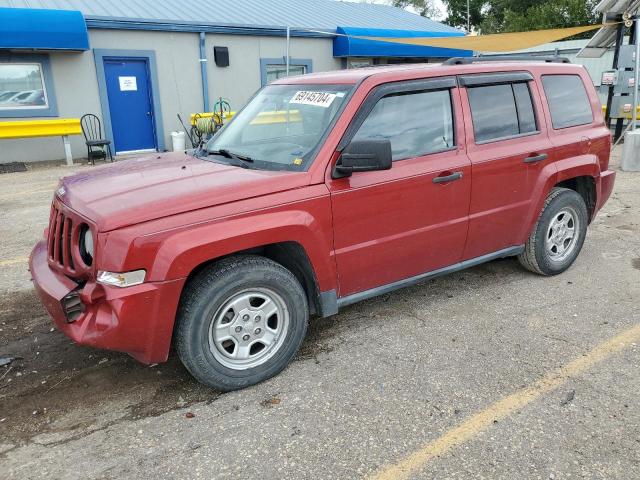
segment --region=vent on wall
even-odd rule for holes
[[[229,54],[228,47],[218,46],[214,46],[214,58],[215,62],[218,67],[229,67]]]

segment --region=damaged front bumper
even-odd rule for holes
[[[53,270],[48,263],[46,242],[42,241],[36,245],[31,254],[29,262],[33,282],[38,295],[59,330],[79,344],[128,353],[140,362],[148,364],[166,361],[169,351],[177,307],[185,278],[164,282],[151,282],[124,288],[105,286],[90,280],[82,285]]]

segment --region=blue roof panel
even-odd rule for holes
[[[461,31],[454,28],[398,8],[384,5],[326,0],[182,0],[178,2],[170,0],[0,0],[0,7],[54,9],[80,11],[89,20],[107,20],[136,21],[177,24],[221,25],[275,28],[288,26],[295,29],[315,29],[335,32],[338,26],[347,26],[365,28],[379,28],[440,33]]]

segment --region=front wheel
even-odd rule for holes
[[[255,256],[239,256],[225,259],[204,270],[194,277],[185,288],[178,314],[176,332],[176,346],[180,359],[192,375],[202,383],[222,391],[236,390],[265,380],[275,375],[285,368],[299,349],[305,335],[308,321],[308,306],[305,292],[294,275],[279,264],[263,257]]]
[[[546,200],[542,212],[525,246],[525,250],[518,258],[521,264],[530,271],[544,275],[555,275],[561,273],[570,267],[580,252],[584,242],[587,230],[588,218],[587,208],[583,199],[577,192],[564,188],[553,188]]]

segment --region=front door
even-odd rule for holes
[[[148,61],[143,58],[105,58],[104,63],[109,109],[115,150],[119,154],[131,152],[157,150],[157,145],[155,131],[153,105]]]
[[[470,162],[464,150],[456,145],[464,145],[464,131],[460,122],[455,125],[454,117],[461,118],[459,95],[452,78],[448,81],[401,82],[381,87],[369,97],[355,118],[366,116],[352,140],[389,139],[392,147],[393,163],[391,170],[353,173],[351,177],[330,180],[334,227],[334,245],[339,278],[339,297],[381,286],[460,262],[467,234],[469,201],[471,188]]]

